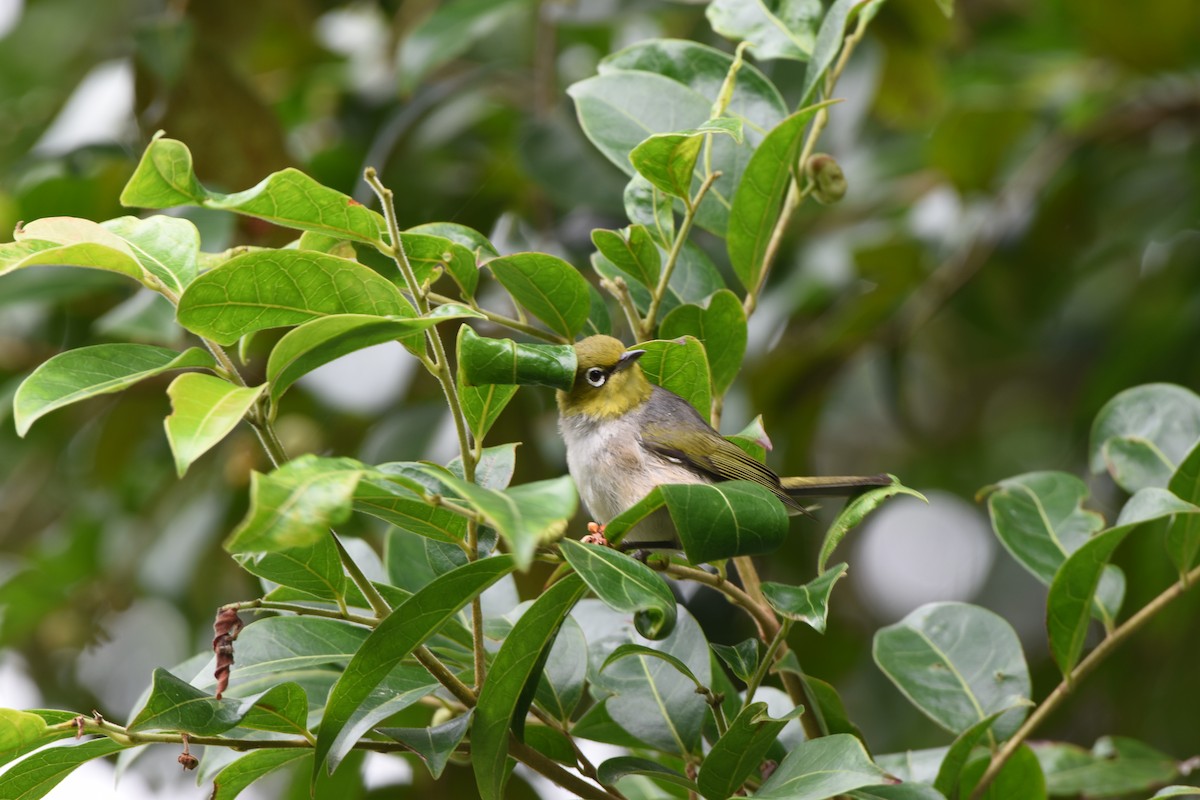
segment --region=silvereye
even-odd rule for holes
[[[690,404],[680,396],[650,383],[637,362],[644,350],[628,350],[618,339],[597,334],[575,344],[577,370],[571,391],[557,391],[561,433],[566,443],[568,467],[587,509],[601,527],[646,496],[655,487],[661,484],[711,483],[728,480],[747,480],[770,489],[793,514],[807,513],[795,498],[806,496],[852,494],[871,486],[891,484],[889,476],[781,478],[710,427]],[[645,546],[671,547],[676,541],[675,531],[664,508],[630,529],[623,542]]]

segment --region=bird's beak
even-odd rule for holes
[[[640,357],[647,352],[644,350],[628,350],[622,354],[612,372],[614,373],[619,372],[633,365]]]

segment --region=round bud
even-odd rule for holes
[[[817,153],[810,157],[805,166],[806,173],[811,183],[813,197],[819,202],[826,205],[835,204],[843,198],[847,190],[847,182],[841,167],[832,156],[822,153]]]

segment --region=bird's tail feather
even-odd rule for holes
[[[782,487],[785,493],[793,498],[853,495],[872,487],[887,486],[894,484],[894,479],[889,475],[880,473],[872,476],[841,476],[787,477],[781,478]]]

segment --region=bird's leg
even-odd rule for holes
[[[604,534],[605,526],[594,522],[589,522],[587,526],[589,533],[580,540],[586,544],[594,544],[606,547],[611,546]]]

